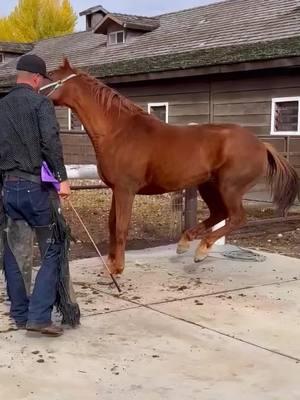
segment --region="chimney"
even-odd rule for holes
[[[79,16],[85,16],[86,18],[86,31],[93,30],[99,23],[109,12],[106,10],[100,5],[99,6],[95,6],[80,12]]]

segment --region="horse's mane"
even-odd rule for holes
[[[120,114],[122,110],[132,114],[138,114],[146,116],[150,115],[144,110],[140,107],[129,100],[113,89],[109,87],[102,82],[88,74],[84,72],[80,71],[76,71],[77,75],[85,80],[85,82],[89,84],[96,102],[104,108],[106,112],[111,112],[116,111]]]

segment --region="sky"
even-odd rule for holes
[[[150,16],[183,9],[193,7],[199,6],[216,2],[221,0],[71,0],[72,5],[77,13],[83,10],[100,4],[109,11],[116,12],[140,15]],[[18,2],[17,0],[5,0],[7,1],[0,0],[0,17],[7,15],[11,12]],[[85,22],[84,17],[79,17],[76,30],[85,30]]]

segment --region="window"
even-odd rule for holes
[[[92,27],[92,15],[87,15],[86,18],[86,26],[87,30],[90,30]]]
[[[5,59],[5,57],[3,53],[0,53],[0,64],[3,63],[4,63]]]
[[[272,100],[272,110],[271,131],[271,135],[295,135],[300,134],[300,97],[288,97],[286,98],[276,98]]]
[[[149,103],[148,106],[148,113],[154,115],[162,121],[168,123],[169,115],[169,104],[167,103]]]
[[[112,32],[108,34],[108,43],[109,45],[113,45],[118,44],[125,43],[125,32],[123,31],[115,31],[117,32]]]
[[[70,109],[68,109],[68,130],[73,131],[84,131],[84,127],[75,113]]]

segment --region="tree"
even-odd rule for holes
[[[9,16],[0,19],[0,41],[27,42],[35,42],[39,40],[51,37],[58,36],[73,32],[77,21],[77,17],[71,5],[69,0],[19,0],[18,4]]]

